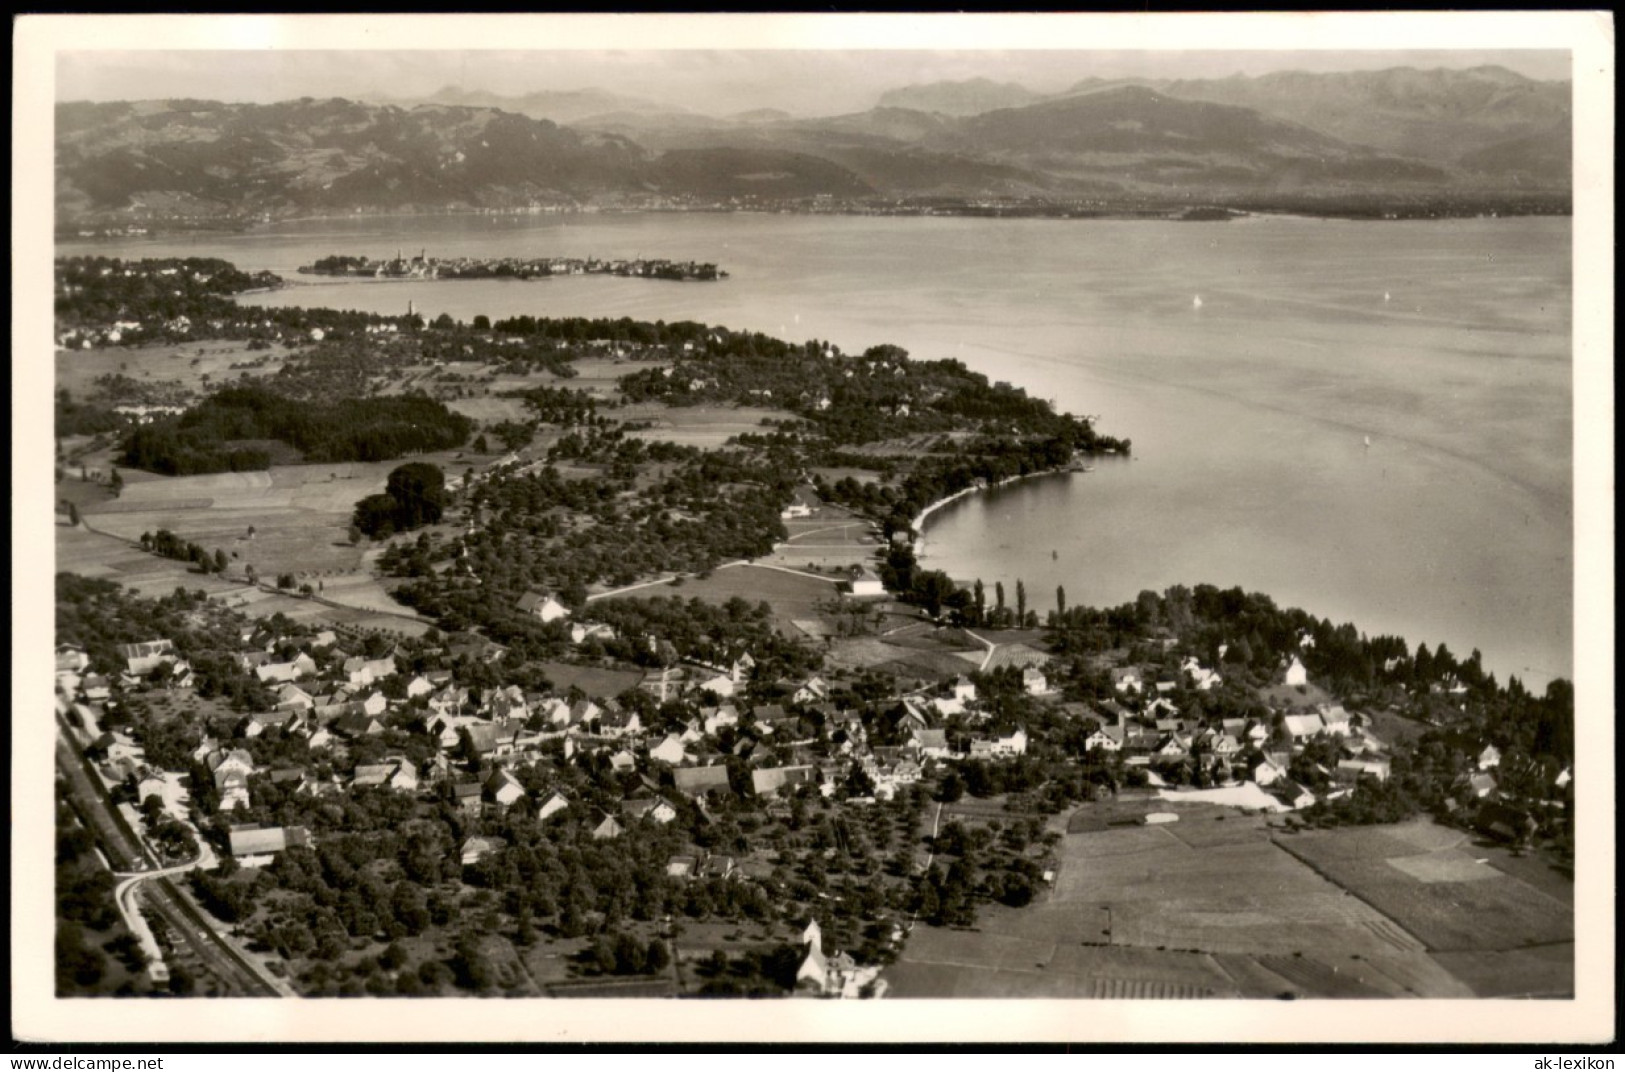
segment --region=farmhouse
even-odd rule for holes
[[[1306,808],[1314,804],[1316,799],[1313,793],[1290,778],[1282,777],[1273,783],[1272,792],[1281,802],[1294,809]]]
[[[623,801],[621,807],[622,812],[629,821],[635,821],[642,818],[648,818],[661,825],[668,823],[675,819],[678,813],[673,805],[660,797],[630,799]]]
[[[125,659],[128,673],[138,675],[144,675],[165,662],[173,659],[174,645],[169,639],[160,639],[147,642],[121,645],[118,650],[121,657]]]
[[[1120,693],[1127,692],[1133,692],[1137,694],[1142,691],[1144,682],[1139,669],[1134,667],[1126,667],[1112,670],[1111,674],[1115,691]]]
[[[674,734],[668,734],[659,744],[651,748],[648,753],[651,760],[657,760],[673,766],[679,766],[689,756],[680,737]]]
[[[911,742],[923,756],[936,759],[945,759],[949,757],[950,752],[945,729],[917,729],[912,733]]]
[[[481,808],[482,800],[482,786],[477,782],[459,782],[452,785],[452,794],[453,802],[460,811],[469,814],[478,814]]]
[[[569,609],[560,602],[551,594],[532,590],[527,592],[518,600],[516,607],[521,613],[529,615],[545,623],[568,617],[570,613]]]
[[[624,832],[624,827],[612,816],[600,812],[597,816],[597,821],[590,832],[591,837],[595,840],[605,840],[617,838]]]
[[[756,769],[752,773],[752,784],[754,792],[759,796],[775,795],[782,790],[791,789],[799,785],[810,785],[814,780],[814,768],[809,765],[800,766]]]
[[[1123,746],[1124,730],[1122,726],[1108,726],[1098,728],[1085,739],[1085,751],[1102,750],[1108,752],[1120,752]]]
[[[505,840],[499,837],[492,836],[486,837],[477,836],[468,838],[463,845],[460,858],[462,866],[469,866],[477,863],[484,858],[497,852],[505,847]]]
[[[851,581],[852,595],[857,597],[885,596],[885,589],[881,578],[868,567],[864,567]]]
[[[1338,762],[1336,766],[1336,773],[1341,776],[1357,779],[1363,775],[1371,776],[1380,781],[1387,781],[1390,771],[1390,764],[1386,761],[1363,759],[1345,759]]]
[[[1324,724],[1319,714],[1285,715],[1286,730],[1295,742],[1306,740],[1319,734],[1324,729]]]
[[[229,833],[229,839],[232,856],[244,867],[258,867],[269,863],[273,855],[290,846],[301,847],[309,844],[308,832],[302,827],[265,827],[257,825],[232,827]]]
[[[526,796],[524,788],[510,772],[498,768],[485,782],[485,788],[494,802],[500,806],[509,807]]]

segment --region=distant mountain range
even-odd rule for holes
[[[1032,198],[1256,204],[1274,197],[1414,197],[1453,194],[1566,194],[1571,180],[1570,84],[1537,82],[1498,67],[1463,70],[1393,70],[1323,74],[1292,72],[1211,80],[1133,81],[1086,79],[1055,95],[985,80],[909,86],[889,91],[868,112],[801,119],[765,108],[719,118],[597,89],[506,97],[448,87],[423,100],[373,103],[311,98],[259,106],[188,100],[59,104],[57,111],[57,208],[61,220],[517,207],[529,204],[627,204],[926,198]]]

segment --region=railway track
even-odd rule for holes
[[[156,874],[142,879],[130,898],[163,920],[172,942],[189,948],[204,971],[217,980],[225,993],[236,996],[290,996],[294,992],[270,979],[241,955],[216,929],[167,875]],[[116,874],[139,876],[141,872],[156,870],[156,863],[142,841],[114,808],[84,757],[73,748],[66,726],[61,726],[56,749],[57,767],[67,785],[70,805],[93,835]]]
[[[227,996],[254,997],[281,997],[285,992],[263,977],[261,973],[223,939],[201,913],[167,876],[145,882],[135,895],[146,909],[164,921],[171,942],[186,947],[208,973],[218,981]]]

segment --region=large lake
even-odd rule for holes
[[[1025,582],[1031,605],[1048,610],[1061,584],[1070,603],[1114,604],[1174,584],[1239,585],[1339,622],[1483,656],[1486,667],[1539,688],[1553,676],[1572,676],[1572,456],[1570,220],[1564,219],[1350,222],[1278,218],[1196,223],[654,214],[552,217],[438,217],[305,221],[238,236],[65,245],[60,250],[133,256],[212,255],[285,273],[324,254],[543,255],[693,259],[720,263],[733,277],[715,285],[583,277],[527,282],[323,282],[246,300],[404,312],[410,300],[424,315],[573,315],[698,320],[857,349],[893,341],[922,359],[950,356],[1075,412],[1098,416],[1101,430],[1134,440],[1134,461],[1103,460],[1094,472],[1032,480],[948,506],[929,521],[924,561],[958,578]]]

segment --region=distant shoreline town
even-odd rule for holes
[[[1403,200],[1369,200],[1277,202],[1197,206],[1159,202],[1113,203],[1015,199],[852,199],[825,197],[786,200],[730,199],[715,201],[663,197],[644,202],[609,205],[566,203],[482,207],[461,206],[392,208],[329,214],[284,216],[269,214],[148,215],[137,221],[68,220],[57,229],[61,241],[112,240],[194,232],[241,233],[259,228],[304,221],[365,217],[474,216],[502,217],[679,213],[757,213],[789,215],[1072,220],[1163,220],[1177,222],[1216,222],[1260,216],[1367,221],[1395,221],[1572,215],[1572,204],[1569,198],[1534,194],[1523,198],[1461,196]]]
[[[431,258],[424,250],[414,257],[405,257],[399,250],[394,258],[375,261],[363,255],[332,255],[298,268],[299,274],[386,279],[450,279],[461,280],[510,278],[524,280],[541,277],[575,275],[608,275],[684,282],[725,280],[729,274],[713,263],[679,262],[662,259],[614,259],[550,257],[519,258]]]

